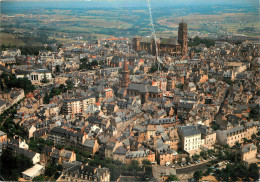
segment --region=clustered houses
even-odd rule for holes
[[[98,168],[90,166],[84,165],[83,164],[79,162],[74,162],[76,163],[64,163],[64,167],[66,165],[62,174],[58,180],[56,181],[83,181],[81,182],[96,181],[105,182],[110,181],[110,173],[108,168],[102,168],[99,166]]]
[[[183,40],[177,41],[161,39],[160,46],[160,55],[155,57],[147,53],[154,50],[148,50],[148,43],[140,39],[140,46],[137,39],[132,43],[129,38],[106,39],[96,42],[65,44],[57,50],[57,45],[53,45],[54,51],[40,51],[38,58],[31,57],[25,58],[16,51],[22,62],[18,65],[14,65],[5,60],[0,59],[0,69],[6,72],[15,73],[17,77],[27,76],[38,89],[23,96],[23,91],[14,88],[8,93],[1,94],[0,103],[0,111],[4,111],[9,106],[24,98],[19,104],[13,121],[26,131],[30,139],[44,138],[62,146],[72,147],[78,151],[86,151],[92,155],[99,154],[108,158],[127,164],[136,159],[141,165],[144,159],[148,160],[159,165],[163,165],[184,159],[187,155],[191,156],[210,149],[214,149],[214,145],[233,146],[238,142],[242,144],[240,153],[244,161],[255,157],[258,145],[248,141],[259,131],[258,111],[260,102],[259,91],[259,44],[247,41],[239,45],[223,42],[209,48],[203,45],[191,48],[186,47],[186,29],[183,23],[179,37]],[[40,161],[61,163],[65,166],[60,180],[75,180],[86,181],[90,180],[107,181],[110,177],[109,171],[104,168],[94,168],[75,161],[74,151],[60,150],[53,148],[45,148]],[[47,85],[39,81],[45,76],[51,81]],[[91,68],[83,68],[82,57]],[[160,62],[160,68],[153,68],[156,62]],[[30,154],[24,153],[32,158],[35,154]],[[5,134],[1,132],[3,143]],[[134,51],[131,46],[136,46]]]
[[[15,89],[13,88],[10,92],[6,93],[0,93],[0,113],[1,113],[12,106],[17,103],[24,98],[25,94],[24,95],[24,90],[22,89]]]
[[[225,130],[218,130],[217,133],[217,140],[219,144],[224,145],[234,146],[236,142],[241,143],[242,143],[244,138],[248,139],[247,140],[251,139],[251,137],[253,134],[257,134],[259,125],[259,122],[249,122],[244,125],[239,125],[229,129]]]

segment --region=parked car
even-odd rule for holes
[[[170,166],[173,168],[175,168],[175,165]]]
[[[170,164],[170,162],[168,162],[167,161],[166,166],[169,166]]]

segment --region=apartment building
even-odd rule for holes
[[[194,150],[199,149],[201,144],[203,143],[201,139],[201,133],[197,126],[193,126],[194,125],[190,126],[185,126],[181,127],[178,129],[179,135],[180,136],[183,150],[188,151],[186,152]]]
[[[234,146],[236,142],[242,143],[243,142],[243,138],[250,139],[252,135],[257,133],[259,124],[259,122],[249,122],[244,125],[239,125],[229,129],[225,130],[217,130],[217,142],[222,145],[227,145],[227,144],[232,147],[233,146]]]
[[[95,103],[95,97],[93,96],[89,96],[89,97],[73,99],[64,100],[63,104],[62,109],[63,114],[69,115],[76,114],[84,112],[87,112],[90,106],[93,106]]]

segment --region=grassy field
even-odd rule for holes
[[[27,44],[25,43],[21,40],[16,38],[15,35],[10,34],[6,33],[0,33],[0,41],[1,39],[0,43],[1,42],[0,44],[15,46],[19,47],[20,46],[24,46]]]

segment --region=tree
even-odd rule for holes
[[[23,155],[14,155],[12,150],[8,148],[9,149],[4,150],[0,158],[0,173],[4,178],[5,180],[16,181],[17,181],[20,173],[33,166],[32,161],[27,157]]]
[[[191,161],[191,160],[190,156],[188,156],[185,158],[187,163]]]
[[[133,160],[130,162],[129,169],[129,170],[133,172],[134,174],[135,176],[136,174],[139,169],[139,162],[137,160]]]
[[[91,66],[98,66],[98,62],[99,61],[95,60],[91,62]]]
[[[207,152],[205,151],[201,151],[200,154],[201,157],[205,159],[207,159]]]
[[[43,103],[45,104],[49,104],[50,98],[48,93],[46,93],[43,99]]]
[[[258,167],[256,163],[251,163],[253,164],[250,164],[249,168],[248,172],[249,170],[249,177],[256,181],[259,177],[259,172]]]
[[[216,152],[212,149],[211,149],[207,151],[208,155],[212,155]]]
[[[57,167],[53,165],[50,165],[50,164],[46,167],[45,171],[45,175],[49,177],[51,177],[56,173],[57,169]]]
[[[243,144],[246,144],[248,142],[247,138],[243,137],[245,138],[242,138],[243,142]]]
[[[178,177],[176,175],[170,174],[170,175],[167,179],[166,181],[168,182],[169,181],[179,181]]]
[[[142,165],[144,170],[144,174],[146,172],[146,168],[147,168],[151,166],[151,162],[149,160],[145,159],[143,160],[142,161]]]
[[[72,80],[66,80],[67,88],[67,90],[72,90],[74,86],[74,84]]]
[[[32,181],[45,181],[45,180],[44,176],[40,175],[41,176],[37,176],[32,179]]]
[[[252,140],[255,140],[256,138],[256,134],[252,134],[251,137]]]
[[[199,155],[195,154],[192,156],[192,157],[194,161],[197,161],[199,159]]]
[[[27,77],[22,78],[18,78],[18,80],[15,75],[11,74],[2,73],[0,77],[1,78],[4,80],[4,84],[8,89],[15,88],[20,88],[24,89],[24,90],[26,94],[34,90],[35,90],[35,86],[33,85],[32,84],[30,80],[29,81]]]
[[[56,74],[60,74],[60,65],[56,65],[55,68]]]
[[[45,71],[44,73],[44,77],[41,82],[44,83],[48,83],[49,81],[47,78]]]
[[[150,72],[153,73],[157,71],[158,71],[158,64],[153,64],[150,69]]]
[[[200,181],[198,180],[201,179],[203,175],[202,171],[200,169],[199,171],[195,171],[195,174],[194,172],[193,176],[196,181]]]

